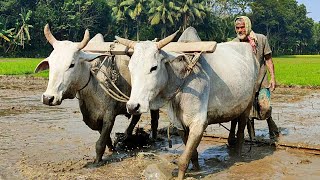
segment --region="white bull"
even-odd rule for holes
[[[72,99],[76,97],[79,99],[79,104],[83,119],[83,120],[91,129],[99,131],[100,136],[96,144],[96,156],[95,163],[101,162],[104,153],[107,145],[110,151],[113,151],[113,145],[110,135],[116,116],[122,114],[129,116],[126,110],[125,103],[116,100],[107,95],[100,85],[98,79],[92,75],[90,70],[92,65],[90,62],[101,54],[87,53],[81,50],[86,46],[89,41],[89,31],[86,30],[84,38],[80,44],[69,41],[57,41],[51,33],[48,25],[46,25],[44,29],[45,36],[49,42],[54,48],[49,57],[39,63],[35,71],[36,72],[47,69],[49,69],[49,80],[47,88],[41,98],[43,103],[47,105],[53,106],[61,104],[64,99]],[[130,94],[130,76],[127,64],[127,61],[122,59],[130,58],[126,56],[116,56],[114,64],[106,62],[102,67],[103,71],[114,69],[119,75],[115,83],[120,90],[126,94]],[[158,124],[159,112],[156,110],[151,112],[151,121],[153,134],[153,138],[156,138],[156,131]],[[127,136],[131,135],[134,128],[140,118],[140,115],[134,115],[128,128],[125,133]],[[106,79],[105,75],[99,71],[96,77]]]
[[[197,147],[199,144],[204,131],[209,124],[227,122],[239,117],[239,122],[237,146],[240,154],[244,138],[244,129],[252,102],[253,98],[255,84],[258,71],[258,63],[252,50],[251,46],[247,43],[219,43],[214,53],[202,55],[192,73],[188,77],[186,70],[187,64],[184,60],[182,54],[162,51],[161,48],[171,41],[175,35],[175,33],[158,43],[148,41],[142,42],[135,42],[117,37],[116,38],[119,42],[131,48],[134,48],[134,52],[129,63],[129,68],[131,75],[132,88],[130,98],[127,104],[127,108],[128,112],[135,114],[147,112],[150,109],[158,109],[168,102],[168,113],[172,123],[180,130],[182,138],[186,146],[185,150],[179,159],[178,166],[179,168],[178,179],[183,179],[190,160],[192,161],[194,168],[199,169]]]

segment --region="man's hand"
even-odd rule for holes
[[[271,90],[269,91],[274,91],[276,86],[275,75],[274,71],[274,67],[271,55],[271,53],[266,55],[265,56],[266,65],[270,74],[270,77],[271,79],[269,83],[269,87],[267,87]]]
[[[269,83],[269,87],[267,87],[271,90],[269,91],[274,91],[276,87],[276,83],[274,79],[271,79]]]

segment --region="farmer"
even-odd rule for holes
[[[255,53],[260,65],[260,69],[256,85],[256,91],[255,100],[252,108],[250,114],[250,122],[253,128],[254,122],[253,124],[254,119],[263,120],[267,120],[269,131],[269,135],[271,139],[277,138],[279,135],[278,129],[271,116],[271,112],[272,108],[270,104],[271,100],[271,96],[270,91],[274,91],[276,85],[274,69],[274,65],[272,59],[271,50],[268,41],[267,37],[262,34],[258,34],[253,32],[251,28],[251,23],[250,19],[246,16],[240,16],[235,19],[235,29],[237,36],[233,41],[238,42],[245,42],[249,43],[252,47],[254,53]],[[268,84],[268,81],[267,70],[268,70],[271,78]],[[254,129],[253,134],[254,136]]]

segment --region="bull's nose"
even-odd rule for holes
[[[126,105],[128,113],[133,114],[139,114],[140,105],[138,102],[137,104],[133,103],[127,103],[127,105]]]
[[[53,99],[54,101],[54,96],[47,95],[43,95],[42,100],[43,98],[43,104],[50,105],[52,105]]]

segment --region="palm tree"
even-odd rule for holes
[[[117,12],[116,17],[118,19],[124,19],[128,20],[124,17],[129,16],[132,20],[136,21],[136,29],[137,27],[136,36],[138,41],[139,39],[139,29],[141,22],[141,16],[145,10],[147,0],[123,0],[119,5],[119,7],[114,7],[114,12]]]
[[[123,36],[124,38],[128,38],[128,26],[126,22],[128,21],[127,10],[126,6],[119,6],[119,4],[123,4],[121,3],[127,1],[125,0],[116,0],[116,1],[113,8],[112,9],[112,14],[114,18],[115,16],[116,22],[120,24],[120,26],[123,26]]]
[[[179,7],[173,2],[175,1],[166,0],[162,0],[162,2],[159,0],[152,0],[150,4],[150,9],[148,13],[150,16],[149,15],[149,20],[151,25],[158,25],[161,21],[161,36],[162,38],[166,36],[166,33],[167,27],[174,25],[174,21],[179,18]],[[169,24],[167,23],[169,20]]]
[[[184,31],[187,27],[188,26],[192,25],[196,25],[202,22],[204,17],[206,16],[206,14],[208,11],[203,4],[205,2],[203,1],[199,3],[195,2],[192,1],[194,0],[188,0],[184,1],[180,0],[179,3],[180,8],[180,12],[183,18],[183,29]]]

